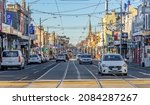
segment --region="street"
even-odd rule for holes
[[[86,64],[80,65],[79,64],[76,60],[72,59],[72,60],[65,62],[60,62],[56,63],[55,60],[50,61],[46,63],[40,64],[27,65],[25,69],[24,70],[10,69],[4,71],[0,71],[0,87],[3,88],[54,88],[150,88],[150,68],[146,68],[138,67],[133,65],[129,65],[128,76],[114,75],[107,75],[101,76],[98,72],[96,62],[94,63],[96,64],[90,65]]]

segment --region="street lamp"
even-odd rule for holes
[[[42,48],[41,34],[41,30],[42,24],[43,23],[48,20],[52,18],[47,18],[42,20],[40,17],[40,55],[42,52],[41,50]],[[58,18],[56,17],[51,17],[54,18]]]

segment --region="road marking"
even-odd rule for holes
[[[26,79],[27,76],[28,79],[27,75],[26,78],[25,76],[24,78],[22,78],[19,80],[17,81],[21,81],[25,78]],[[35,75],[36,72],[40,72],[38,71],[34,72]],[[51,64],[50,66],[54,64],[55,63]],[[37,66],[37,65],[36,64],[36,66]]]
[[[103,87],[101,83],[97,77],[85,66],[84,67],[95,79],[97,83],[100,87],[100,88],[104,88]]]
[[[137,77],[130,74],[127,75],[136,79],[141,79]]]
[[[35,71],[34,74],[38,73],[40,71]]]
[[[99,66],[93,65],[91,65],[97,68]]]
[[[138,72],[141,74],[148,76],[150,76],[150,74],[142,72]]]
[[[28,76],[23,77],[22,79],[18,80],[21,81],[28,78]]]
[[[56,87],[57,88],[60,86],[66,77],[68,70],[70,62],[71,61],[69,61],[66,68],[65,72],[63,77]]]
[[[35,66],[26,67],[25,70],[33,68],[38,66],[40,65],[33,65]]]
[[[36,80],[36,81],[42,78],[43,77],[55,68],[59,66],[60,64],[60,63],[54,66],[54,67],[50,69],[45,73],[37,79]],[[54,64],[54,63],[53,62],[53,64]]]
[[[80,73],[79,70],[75,64],[74,60],[73,63],[77,71],[78,79],[78,80],[81,79]]]
[[[0,74],[7,72],[9,71],[1,71]]]
[[[141,68],[130,66],[128,67],[132,69],[143,70],[150,70],[150,69],[146,68],[143,67],[143,69]]]

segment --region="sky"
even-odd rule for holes
[[[43,21],[42,24],[45,28],[45,30],[49,31],[51,34],[54,30],[58,35],[62,36],[67,35],[65,36],[70,37],[70,42],[75,45],[76,44],[82,40],[87,36],[88,32],[89,15],[91,15],[92,31],[95,32],[100,30],[100,25],[97,23],[100,23],[101,18],[104,14],[105,8],[105,0],[25,0],[29,5],[32,11],[32,17],[34,20],[34,22],[32,22],[36,25],[39,25],[40,17]],[[117,9],[115,10],[118,11],[119,11],[119,1],[121,0],[108,0],[109,2],[109,10]],[[136,7],[140,2],[142,0],[131,0],[131,4]],[[20,3],[22,1],[20,0],[6,0],[9,2],[7,3],[12,3],[16,2]],[[123,4],[128,1],[129,0],[123,0]]]

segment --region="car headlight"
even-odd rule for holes
[[[107,65],[103,64],[101,65],[104,67],[109,67]]]
[[[124,64],[123,67],[127,67],[127,64]]]

